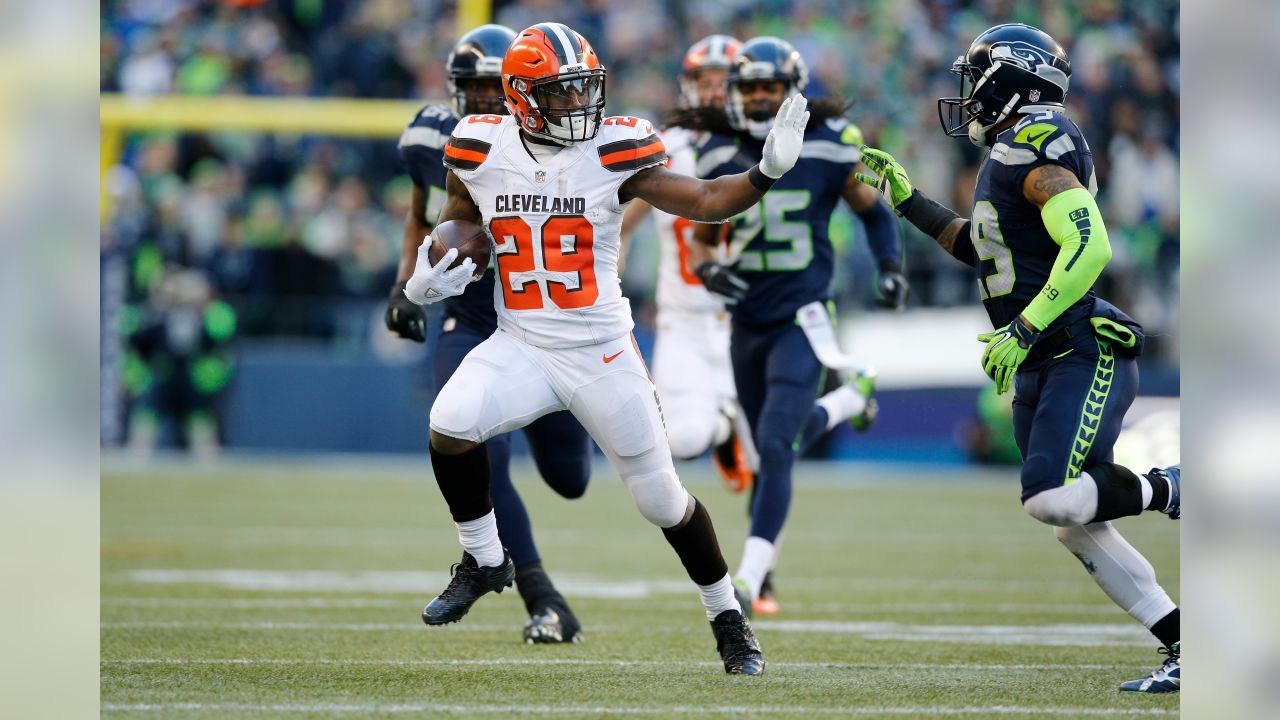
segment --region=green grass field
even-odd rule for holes
[[[1016,473],[944,474],[868,465],[802,464],[777,578],[783,614],[754,624],[770,665],[761,679],[725,676],[697,595],[661,534],[644,521],[607,465],[598,465],[586,498],[571,503],[554,496],[527,467],[517,470],[545,563],[586,626],[586,642],[572,646],[526,646],[519,641],[524,609],[515,591],[483,598],[460,625],[428,629],[418,618],[422,607],[443,585],[461,550],[427,465],[344,459],[227,463],[205,469],[170,463],[140,472],[105,462],[102,483],[101,715],[112,718],[495,717],[526,714],[547,717],[992,717],[1013,718],[1178,715],[1177,698],[1121,695],[1115,686],[1158,665],[1155,639],[1111,604],[1049,531],[1019,510]],[[720,490],[706,463],[679,468],[691,490],[710,506],[731,570],[739,560],[746,524],[743,498]],[[1127,539],[1145,552],[1176,599],[1178,584],[1177,524],[1157,514],[1120,522]]]

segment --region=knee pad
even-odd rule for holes
[[[1023,507],[1028,514],[1046,524],[1061,527],[1077,526],[1092,522],[1097,511],[1098,497],[1097,488],[1092,478],[1085,474],[1072,483],[1040,492],[1025,501]]]
[[[706,398],[699,397],[664,397],[662,406],[668,442],[673,456],[680,459],[694,459],[710,449],[716,431],[716,424],[720,414],[717,406]]]
[[[677,477],[673,469],[668,468],[622,478],[641,514],[651,523],[661,528],[671,528],[682,522],[688,509],[690,496]]]
[[[471,394],[462,382],[455,383],[452,379],[441,389],[431,407],[429,424],[431,428],[444,435],[474,442],[484,442],[479,426],[484,407],[485,393]]]
[[[672,455],[676,458],[684,460],[694,459],[700,456],[710,448],[713,427],[707,426],[687,418],[668,418],[667,425],[668,444]]]

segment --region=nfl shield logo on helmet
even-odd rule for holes
[[[1039,100],[1041,92],[1037,89],[1031,89],[1028,94],[1028,98],[1029,102],[1036,102]]]
[[[545,182],[546,178],[546,172],[543,170],[537,170],[534,174],[534,178],[536,182],[540,184]]]

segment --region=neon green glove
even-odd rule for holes
[[[882,193],[894,209],[911,197],[914,189],[904,168],[889,153],[863,145],[861,158],[862,162],[875,176],[855,172],[856,179],[875,188]]]
[[[1018,368],[1026,358],[1032,345],[1038,340],[1040,332],[1032,328],[1019,318],[1015,318],[1011,323],[1004,327],[989,333],[979,334],[978,340],[986,344],[982,358],[982,366],[986,374],[996,382],[997,394],[1002,395],[1010,389],[1015,374]]]

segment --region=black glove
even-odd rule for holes
[[[880,295],[876,299],[876,304],[882,307],[900,309],[904,307],[909,293],[909,285],[906,279],[896,264],[888,264],[880,268],[877,286]]]
[[[389,297],[387,310],[385,316],[385,323],[388,329],[400,337],[412,340],[419,343],[425,343],[425,314],[422,307],[409,300],[404,293],[407,281],[400,281],[394,286]]]
[[[720,297],[728,304],[735,304],[746,296],[749,284],[744,280],[730,267],[722,264],[711,262],[705,262],[697,268],[696,274],[702,281],[708,291]]]

